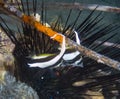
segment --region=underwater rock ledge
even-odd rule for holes
[[[0,74],[0,99],[39,99],[39,98],[36,92],[30,87],[24,83],[19,82],[21,81],[16,81],[15,77],[10,74],[9,72],[5,71],[1,71]]]
[[[14,74],[15,65],[14,62],[14,56],[12,54],[14,47],[14,45],[4,32],[3,32],[0,27],[0,99],[39,99],[39,98],[36,91],[34,91],[31,87],[26,84],[16,80],[17,79],[13,76]]]

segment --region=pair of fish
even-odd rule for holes
[[[35,21],[31,16],[28,16],[23,13],[15,8],[14,7],[14,6],[9,5],[0,3],[0,8],[1,6],[0,10],[3,10],[9,13],[9,12],[13,14],[12,15],[16,16],[18,18],[27,24],[28,24],[34,27],[39,31],[49,36],[50,37],[52,37],[57,34],[57,36],[54,38],[52,38],[62,44],[63,40],[63,35],[59,35],[60,34],[56,32],[52,30],[52,29],[45,26],[40,23]],[[80,45],[78,47],[78,43],[77,45],[76,43],[71,41],[71,40],[67,38],[67,40],[66,40],[69,45],[71,45],[82,53],[83,54],[99,62],[107,65],[111,67],[118,68],[119,68],[120,64],[119,66],[120,63],[111,59],[109,59],[109,58],[98,54],[93,51],[90,50]],[[88,54],[87,55],[88,50],[92,55]],[[85,52],[84,50],[86,50],[86,52],[85,54],[84,52]],[[94,58],[93,56],[94,53]],[[110,61],[109,63],[107,62]],[[1,9],[2,8],[4,9]]]
[[[68,64],[70,65],[72,61],[73,66],[74,65],[78,65],[80,63],[81,59],[82,58],[78,59],[77,57],[81,54],[80,53],[79,51],[75,51],[75,50],[71,52],[67,53],[65,53],[66,49],[66,45],[65,36],[61,34],[54,34],[56,35],[52,34],[51,28],[50,30],[49,28],[47,29],[50,34],[51,38],[57,38],[58,35],[62,36],[62,42],[60,39],[61,45],[60,53],[57,55],[50,54],[45,56],[34,56],[30,58],[31,62],[27,64],[31,67],[37,67],[44,68],[52,66],[60,65],[62,63],[67,62],[64,64]],[[26,16],[21,12],[14,7],[15,6],[5,5],[2,0],[0,3],[1,4],[1,8],[0,10],[6,13],[7,15],[9,12],[9,10],[14,13],[16,17],[23,19],[27,22],[27,21],[30,19],[28,18],[32,19],[32,17],[29,17],[29,18]],[[72,31],[75,33],[76,37],[76,43],[80,45],[80,40],[76,31]],[[64,62],[60,61],[62,58]],[[76,57],[77,58],[77,62],[76,59]],[[37,25],[37,22],[36,23]],[[50,58],[51,57],[53,58]]]
[[[57,66],[70,65],[79,66],[83,67],[82,63],[81,62],[82,58],[80,52],[73,49],[72,51],[70,48],[66,49],[66,46],[65,41],[66,43],[65,38],[63,35],[63,39],[60,50],[60,53],[55,55],[56,54],[45,54],[38,56],[33,56],[29,59],[32,60],[27,64],[31,67],[36,67],[45,68],[53,66]],[[78,36],[78,33],[76,31],[72,31],[75,33],[76,41],[76,43],[80,45],[80,40]],[[71,51],[66,51],[69,50]]]

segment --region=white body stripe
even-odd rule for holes
[[[76,42],[79,46],[80,44],[80,40],[77,32],[75,30],[74,32],[76,36]]]
[[[63,36],[62,48],[61,49],[60,53],[54,58],[50,60],[45,62],[35,63],[30,63],[32,64],[28,63],[28,65],[31,67],[36,67],[45,68],[55,64],[59,61],[64,54],[65,52],[66,47],[65,46],[65,37]]]
[[[71,61],[75,59],[76,57],[80,55],[80,52],[79,51],[75,51],[70,53],[64,54],[63,59],[66,61]],[[83,62],[80,61],[82,61],[82,57],[80,58],[75,61],[73,62],[75,63],[68,63],[70,62],[66,63],[69,65],[73,65],[83,67]],[[77,44],[80,45],[80,40],[77,32],[74,30],[73,32],[75,33],[76,41]],[[81,63],[80,64],[80,62],[81,62]]]
[[[80,54],[80,52],[78,51],[74,51],[76,52],[67,53],[69,54],[64,54],[63,59],[67,61],[74,59],[74,58]],[[80,45],[80,40],[78,36],[78,34],[75,30],[74,32],[76,37],[76,43]]]
[[[74,59],[74,58],[80,54],[80,52],[78,51],[76,51],[68,54],[64,54],[63,59],[67,61]],[[76,43],[80,45],[80,40],[78,36],[78,33],[75,31],[74,31],[76,39]]]
[[[63,59],[67,61],[74,59],[74,58],[80,54],[80,52],[76,51],[71,53],[65,54],[64,53]]]

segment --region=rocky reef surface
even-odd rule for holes
[[[13,48],[14,50],[14,45],[1,29],[0,30],[0,99],[39,99],[38,95],[37,94],[31,87],[26,84],[16,80],[17,79],[13,76],[14,72],[14,67],[15,69],[14,62],[14,58],[12,54]]]
[[[10,73],[5,71],[1,71],[0,74],[0,99],[39,99],[39,98],[36,92],[30,87],[24,83],[19,82],[21,81],[16,81],[15,77],[10,74]]]

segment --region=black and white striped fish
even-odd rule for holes
[[[35,56],[30,59],[30,63],[29,61],[28,64],[30,67],[36,67],[45,68],[53,66],[59,66],[61,64],[61,60],[65,52],[66,47],[65,46],[65,38],[63,35],[63,41],[61,47],[62,45],[61,50],[59,54],[47,54],[44,56]]]
[[[81,53],[78,51],[74,49],[70,48],[68,48],[65,53],[63,57],[63,64],[66,65],[71,65],[83,67],[82,58]],[[75,34],[76,42],[79,46],[80,44],[80,40],[78,36],[78,34],[74,29],[73,33]]]

